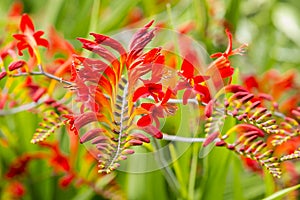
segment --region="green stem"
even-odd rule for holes
[[[157,156],[158,162],[160,162],[162,166],[166,166],[162,168],[162,172],[163,172],[166,179],[170,187],[177,196],[180,195],[180,185],[176,177],[173,172],[168,165],[167,165],[165,160],[164,157],[160,151],[157,151]],[[161,149],[161,147],[158,141],[154,140],[153,145],[154,143],[154,147],[158,150],[159,149]]]
[[[189,178],[188,191],[188,195],[189,199],[194,199],[195,197],[195,185],[197,174],[196,175],[197,170],[198,158],[198,154],[200,146],[197,144],[193,144],[192,149],[192,155],[191,166]]]
[[[186,185],[184,182],[182,171],[178,162],[177,155],[176,151],[173,144],[171,143],[169,146],[170,154],[172,158],[173,161],[174,159],[173,166],[175,173],[180,185],[180,189],[181,195],[185,200],[187,198],[187,194]]]
[[[88,32],[88,34],[91,33],[92,32],[97,32],[98,20],[100,16],[100,0],[94,0],[93,5],[93,7],[91,13],[90,24]],[[90,56],[92,52],[88,51],[83,51],[81,56],[88,57]],[[89,35],[86,36],[88,37]]]

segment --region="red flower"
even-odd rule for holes
[[[23,54],[22,51],[27,48],[31,56],[35,55],[34,54],[34,52],[37,47],[37,46],[41,46],[48,47],[48,45],[49,45],[47,40],[40,37],[45,33],[42,31],[35,31],[35,29],[32,21],[28,15],[27,14],[23,14],[21,19],[20,28],[22,34],[14,34],[13,37],[19,41],[17,44],[18,51],[20,56],[24,55]]]
[[[256,78],[257,77],[250,75],[252,76],[248,76],[244,78],[244,84],[247,89],[247,90],[252,91],[256,89],[259,89],[259,84]]]
[[[44,157],[44,155],[40,153],[36,153],[38,154],[24,154],[20,156],[15,160],[13,161],[9,167],[8,171],[5,175],[6,178],[11,179],[16,177],[17,176],[23,175],[26,171],[28,165],[30,161],[34,160],[35,159],[40,159]]]
[[[242,157],[242,161],[247,168],[252,171],[261,174],[263,173],[262,169],[260,165],[257,161],[250,158],[249,158],[242,156],[241,159]]]
[[[175,105],[169,104],[167,103],[170,98],[172,94],[172,90],[169,88],[168,88],[161,102],[155,104],[153,103],[143,103],[142,102],[141,107],[148,111],[148,114],[145,115],[140,118],[137,123],[138,126],[142,127],[150,125],[152,122],[153,120],[155,123],[157,128],[159,128],[160,125],[159,120],[158,118],[162,118],[166,116],[174,114],[177,108]]]
[[[75,176],[73,173],[67,173],[62,177],[60,178],[59,182],[59,186],[62,188],[67,188],[72,182],[74,180]]]
[[[49,56],[53,56],[57,53],[61,53],[65,55],[70,56],[74,53],[75,53],[75,49],[73,47],[69,42],[59,35],[53,27],[51,27],[49,33]]]
[[[40,143],[41,146],[48,148],[52,151],[50,156],[49,157],[49,163],[52,167],[53,165],[54,170],[59,171],[66,172],[70,172],[71,168],[71,166],[69,162],[69,158],[61,152],[59,147],[58,143]]]
[[[141,97],[145,97],[152,96],[154,98],[155,102],[157,102],[163,97],[164,93],[162,90],[162,84],[151,83],[147,83],[143,86],[137,89],[133,95],[133,97],[132,101],[135,102]]]
[[[17,17],[21,16],[21,14],[23,10],[23,4],[21,2],[15,1],[17,2],[14,2],[10,9],[8,16],[11,17]]]
[[[183,97],[183,104],[186,104],[188,100],[193,93],[199,94],[201,95],[204,102],[208,102],[210,99],[210,94],[208,89],[207,86],[206,86],[202,84],[204,81],[209,79],[209,77],[208,76],[196,75],[195,77],[194,73],[195,69],[193,65],[189,62],[189,56],[187,56],[184,60],[181,67],[181,71],[178,73],[183,79],[176,84],[175,91],[185,89],[185,91]]]
[[[288,116],[291,116],[293,109],[297,107],[300,99],[300,96],[298,95],[299,87],[297,84],[297,78],[296,74],[294,70],[288,71],[282,74],[278,71],[274,70],[270,70],[261,77],[250,75],[246,76],[243,81],[247,89],[254,94],[255,94],[255,98],[252,99],[252,101],[258,101],[256,100],[262,101],[262,104],[272,102],[274,107],[274,108],[278,109],[282,112]]]
[[[217,58],[208,68],[208,73],[212,75],[218,70],[222,78],[232,77],[230,76],[232,76],[234,72],[234,68],[230,66],[232,65],[231,64],[229,60],[229,57],[233,55],[240,54],[240,55],[244,52],[244,48],[248,45],[246,44],[244,44],[238,48],[233,50],[232,47],[232,35],[228,29],[225,30],[228,38],[228,45],[226,51],[223,53],[219,52],[212,55],[211,54],[211,58]]]
[[[15,181],[13,182],[11,182],[8,187],[8,190],[12,196],[13,197],[17,199],[19,199],[25,195],[26,191],[24,186],[21,182]]]
[[[11,164],[7,173],[5,174],[6,178],[14,178],[16,176],[24,174],[27,168],[29,161],[31,161],[32,157],[29,155],[23,155],[18,158]]]
[[[141,29],[140,29],[135,33],[129,46],[129,53],[126,62],[127,66],[130,66],[132,62],[138,58],[141,55],[142,51],[149,42],[153,39],[154,35],[154,33],[156,29],[149,30],[149,29],[152,25],[154,22],[154,20],[152,20]]]

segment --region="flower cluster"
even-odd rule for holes
[[[70,150],[73,155],[77,153],[77,141],[88,145],[88,149],[98,161],[98,172],[104,176],[118,168],[128,155],[135,153],[131,146],[137,146],[170,136],[162,132],[163,120],[176,114],[179,109],[178,103],[187,104],[191,102],[205,108],[204,113],[200,112],[200,117],[206,117],[205,130],[207,136],[203,144],[204,149],[208,146],[224,147],[238,154],[258,172],[262,165],[275,177],[280,177],[282,173],[281,167],[285,161],[300,157],[298,148],[299,138],[299,95],[293,91],[299,89],[292,73],[283,77],[273,71],[260,80],[253,76],[245,77],[245,87],[231,83],[234,69],[229,59],[233,55],[242,54],[247,44],[233,50],[232,34],[227,29],[228,46],[224,53],[215,53],[210,57],[215,58],[204,70],[200,70],[201,62],[196,52],[184,45],[189,42],[183,38],[180,43],[184,56],[178,57],[161,47],[147,48],[160,31],[159,27],[152,28],[154,21],[150,22],[134,33],[127,48],[117,40],[108,36],[96,33],[89,33],[94,39],[77,38],[88,54],[76,52],[71,44],[62,39],[52,28],[48,40],[42,38],[44,31],[36,31],[32,21],[26,13],[21,18],[19,33],[13,35],[15,40],[0,50],[0,80],[5,81],[5,88],[10,88],[17,77],[25,77],[17,84],[26,90],[26,94],[10,95],[7,90],[1,89],[0,110],[12,108],[12,113],[22,109],[22,101],[11,101],[16,96],[28,96],[25,108],[30,109],[37,107],[35,112],[41,112],[44,118],[32,139],[32,143],[40,143],[41,147],[48,149],[51,153],[25,154],[13,163],[6,174],[6,178],[11,179],[25,173],[28,163],[34,160],[46,159],[53,168],[55,173],[61,173],[60,186],[65,187],[76,181],[89,185],[90,181],[79,177],[72,167],[74,163],[71,156],[64,155],[60,150],[59,143],[43,142],[46,138],[65,125],[73,146]],[[59,100],[55,95],[57,83],[63,83],[68,90]],[[277,102],[282,95],[281,91],[293,90],[292,96],[279,106]],[[228,117],[234,119],[238,122],[228,129],[222,131],[220,127]],[[23,194],[26,190],[17,182],[11,181],[16,189],[16,194]],[[78,109],[70,109],[71,94],[75,94],[76,98],[72,106],[78,106]],[[271,77],[278,82],[271,84],[261,84]],[[45,55],[40,53],[39,46],[47,47]],[[50,81],[39,79],[41,83],[36,80],[37,76],[47,77]],[[51,62],[44,62],[43,57],[50,58]],[[294,148],[288,148],[283,144],[292,144]],[[57,52],[64,55],[57,60]],[[29,55],[23,54],[27,48]],[[271,95],[265,92],[271,89]]]

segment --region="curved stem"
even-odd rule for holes
[[[44,71],[41,65],[38,65],[39,69],[39,71],[26,72],[10,75],[13,77],[27,76],[32,75],[32,76],[36,75],[34,76],[42,75],[54,80],[55,80],[61,83],[68,85],[73,85],[73,83],[62,79],[61,77],[58,77],[52,74],[48,73]]]
[[[181,194],[179,193],[180,189],[180,185],[174,173],[171,169],[169,165],[167,164],[166,163],[165,158],[164,160],[164,155],[159,151],[158,150],[156,156],[158,160],[158,162],[159,162],[163,165],[161,166],[166,166],[162,168],[162,172],[163,172],[170,187],[175,193],[177,195]],[[158,141],[154,140],[154,146],[156,149],[160,149],[161,147]]]

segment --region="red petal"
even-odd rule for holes
[[[82,38],[76,38],[83,44],[83,48],[84,48],[97,54],[102,57],[106,60],[110,62],[111,63],[117,62],[118,60],[114,55],[105,48],[97,44],[96,42],[92,41]]]
[[[232,48],[232,35],[230,31],[228,30],[230,29],[225,29],[226,35],[227,33],[228,40],[228,44],[227,48],[225,52],[225,54],[229,56],[231,54]]]
[[[143,63],[150,63],[154,61],[158,55],[161,50],[161,48],[154,48],[152,49],[144,55],[144,58]]]
[[[27,14],[23,14],[21,19],[20,26],[20,30],[24,33],[26,29],[27,28],[33,32],[34,32],[34,27],[33,23],[31,19]]]
[[[249,76],[245,78],[244,79],[244,83],[246,87],[249,91],[253,89],[254,88],[259,88],[259,85],[257,79],[253,76]]]
[[[147,97],[149,94],[149,92],[147,87],[143,86],[139,88],[134,92],[133,96],[132,101],[135,102],[141,97],[146,95]]]
[[[180,74],[186,78],[188,79],[193,77],[194,75],[194,67],[191,62],[190,62],[186,59],[184,59],[182,65],[181,64],[181,69]]]
[[[80,65],[81,64],[85,66],[85,67],[96,68],[94,69],[101,71],[99,72],[104,72],[109,66],[109,65],[102,61],[98,59],[95,59],[83,57],[75,54],[73,54],[73,57],[76,63]]]
[[[152,27],[151,26],[153,25],[154,21],[154,20],[149,21],[151,22],[147,22],[149,23],[144,26],[146,28]]]
[[[152,103],[143,103],[142,102],[141,107],[149,111],[151,111],[151,108],[156,105]]]
[[[78,76],[77,71],[74,65],[75,64],[71,64],[71,66],[70,70],[71,76],[70,81],[75,81],[77,77]]]
[[[126,62],[127,62],[128,66],[130,65],[132,61],[133,61],[139,56],[141,52],[145,47],[152,39],[154,36],[154,31],[156,30],[152,30],[148,31],[149,27],[151,26],[153,22],[151,22],[148,24],[143,28],[137,31],[134,35],[130,44],[130,52]]]
[[[23,34],[13,34],[13,37],[18,40],[24,41],[25,43],[27,36]]]
[[[150,83],[144,85],[148,88],[149,92],[158,92],[162,91],[162,84]]]
[[[51,164],[52,166],[53,164],[54,169],[58,170],[69,171],[71,167],[70,166],[69,161],[66,156],[60,154],[62,153],[58,152],[56,154],[58,155],[54,155],[54,157],[50,160]]]
[[[33,36],[35,38],[37,45],[44,46],[44,47],[48,47],[49,45],[49,43],[46,39],[40,38],[44,33],[43,31],[38,31],[34,33]]]
[[[74,174],[71,174],[69,173],[67,174],[61,178],[60,177],[59,183],[60,187],[65,188],[69,186],[72,181],[75,177]]]
[[[198,93],[204,96],[205,96],[209,95],[209,91],[207,87],[208,86],[198,85],[200,84],[194,86],[194,90]]]
[[[135,48],[133,47],[137,45],[137,43],[146,43],[145,46],[152,38],[150,37],[149,39],[148,37],[149,41],[147,41],[141,42],[146,39],[147,39],[147,37],[142,38],[144,37],[143,36],[147,34],[148,29],[151,27],[154,22],[154,20],[152,20],[141,29],[138,30],[133,36],[132,42],[131,42],[130,46],[130,50],[132,50]]]
[[[84,38],[77,38],[77,40],[78,40],[82,43],[83,47],[89,50],[93,50],[94,47],[97,46],[97,43],[93,41],[88,40]]]
[[[38,31],[33,34],[33,35],[35,39],[39,38],[45,33],[42,31]]]
[[[170,98],[173,92],[172,91],[169,87],[168,88],[162,101],[161,104],[162,105],[166,104]]]
[[[144,126],[143,130],[154,137],[158,139],[159,139],[163,138],[163,134],[162,133],[159,129],[152,125],[150,125],[145,127]]]
[[[211,77],[209,76],[203,76],[200,75],[196,76],[193,78],[195,83],[196,84],[201,83],[209,79]]]
[[[223,53],[217,52],[219,53],[215,53],[210,56],[212,58],[217,58],[223,56]]]
[[[138,120],[137,125],[140,127],[144,127],[150,125],[152,122],[152,117],[151,119],[150,114],[149,116],[148,114],[143,116]]]
[[[221,75],[222,79],[223,78],[231,77],[232,76],[234,72],[234,68],[230,67],[223,67],[225,68],[220,68],[219,71]]]
[[[95,39],[95,41],[99,44],[105,45],[110,47],[114,49],[119,52],[120,55],[126,55],[126,51],[122,45],[117,41],[107,36],[100,34],[94,33],[90,33],[90,35],[92,35]]]

